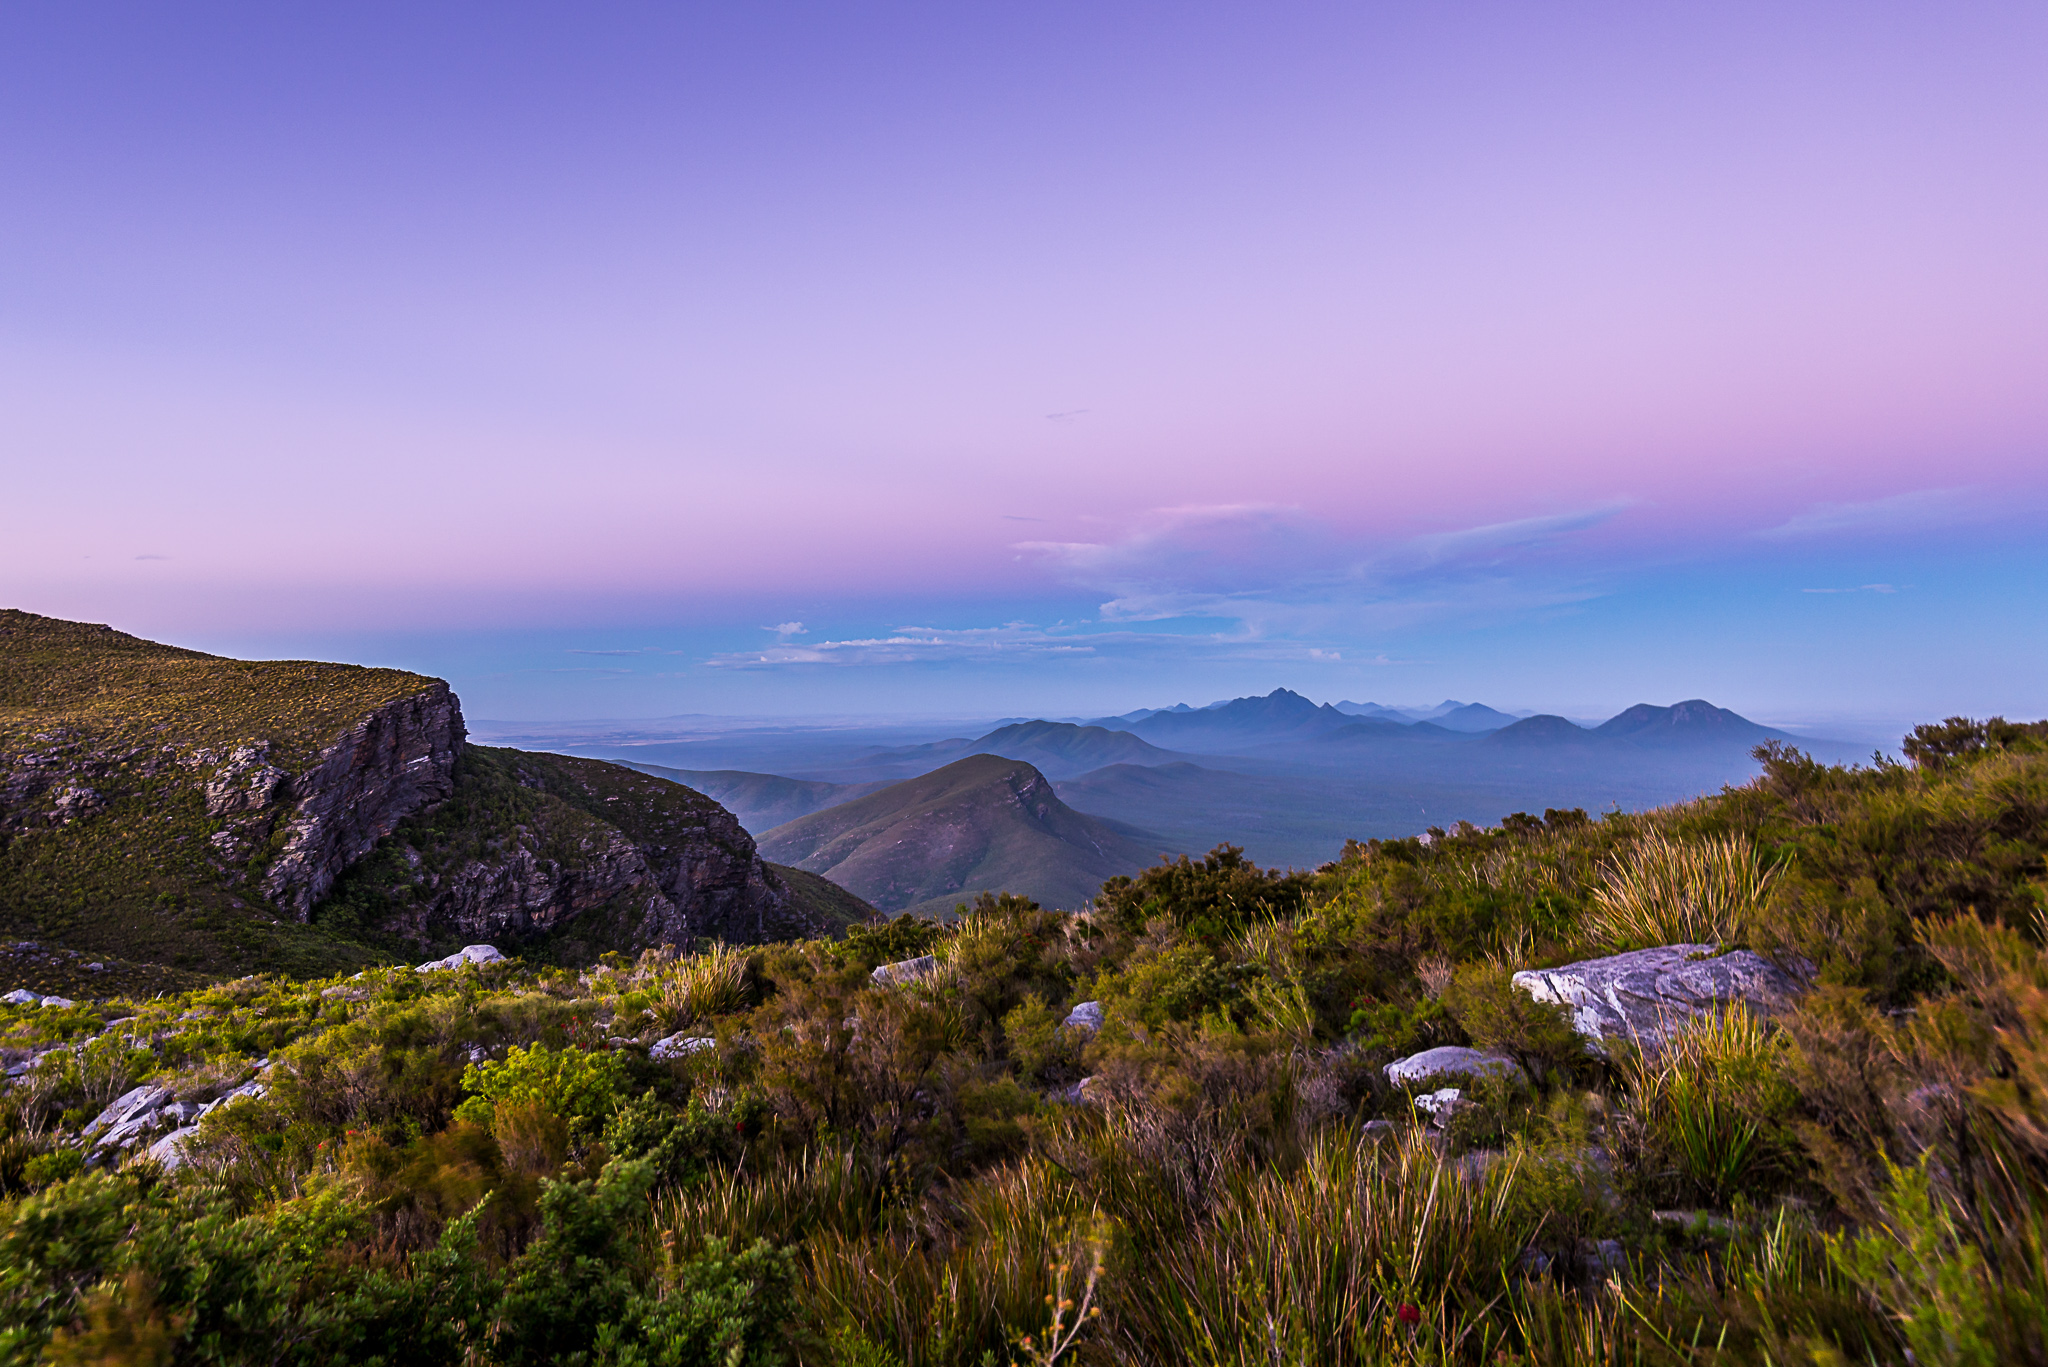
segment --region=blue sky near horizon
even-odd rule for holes
[[[1045,5],[1018,12],[926,5],[261,7],[35,4],[0,16],[0,456],[10,503],[0,602],[225,652],[397,663],[450,677],[473,715],[521,718],[750,713],[1086,714],[1270,690],[1413,703],[1454,696],[1581,715],[1699,695],[1763,718],[2048,714],[2048,144],[2048,10],[2021,4],[1286,6]]]

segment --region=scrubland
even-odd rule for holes
[[[24,1068],[0,1101],[0,1361],[91,1363],[1162,1364],[1427,1363],[2036,1363],[2048,1360],[2048,728],[1954,722],[1916,732],[1907,764],[1841,769],[1768,747],[1756,782],[1683,806],[1593,819],[1575,810],[1356,846],[1314,874],[1257,869],[1228,847],[1112,882],[1079,914],[987,897],[946,925],[900,917],[826,941],[610,956],[589,971],[506,962],[304,981],[259,976],[150,1000],[0,1009],[0,1043]],[[1701,1015],[1656,1052],[1589,1047],[1564,1014],[1511,985],[1513,972],[1673,942],[1762,952],[1806,984],[1789,1010]],[[264,1089],[209,1110],[166,1161],[93,1147],[89,1122],[141,1084],[198,1103],[254,1080]],[[1383,1072],[1396,1057],[1466,1043],[1517,1062],[1432,1118]],[[930,954],[925,976],[880,985],[871,970]],[[1099,1030],[1066,1022],[1081,1001],[1101,1004]]]

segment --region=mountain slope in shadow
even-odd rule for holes
[[[1051,907],[1077,908],[1093,897],[1106,877],[1136,872],[1158,857],[1158,843],[1135,829],[1075,811],[1062,802],[1045,776],[1029,763],[992,755],[975,755],[867,796],[797,819],[762,835],[763,857],[828,877],[884,911],[940,915],[984,890],[1016,892]]]
[[[838,783],[738,770],[692,770],[614,759],[612,763],[687,786],[715,800],[734,814],[751,834],[758,835],[777,826],[821,810],[865,796],[889,786],[889,779],[857,783]]]
[[[864,767],[895,772],[898,777],[928,771],[957,759],[980,753],[1027,762],[1049,777],[1060,778],[1119,763],[1154,765],[1183,761],[1188,757],[1158,748],[1127,730],[1070,723],[1034,720],[1008,725],[974,739],[952,739],[876,752]]]

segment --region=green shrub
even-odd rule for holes
[[[469,1064],[462,1074],[462,1085],[472,1096],[455,1110],[457,1119],[488,1125],[499,1103],[539,1106],[585,1131],[598,1127],[616,1108],[629,1065],[624,1056],[611,1052],[571,1048],[552,1050],[538,1044],[528,1048],[512,1047],[503,1060]]]
[[[1197,863],[1186,856],[1145,869],[1137,877],[1117,876],[1105,882],[1095,904],[1098,915],[1112,925],[1135,935],[1155,918],[1164,918],[1194,936],[1215,938],[1238,932],[1257,922],[1287,919],[1299,912],[1312,881],[1308,874],[1262,868],[1244,858],[1241,847],[1222,843]]]
[[[1593,1060],[1586,1041],[1573,1029],[1570,1011],[1560,1005],[1538,1002],[1528,993],[1513,986],[1510,970],[1488,964],[1468,964],[1458,969],[1442,998],[1445,1007],[1477,1049],[1498,1052],[1516,1060],[1532,1080],[1540,1081],[1553,1074],[1572,1076],[1584,1071]]]

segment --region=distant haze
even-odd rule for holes
[[[233,654],[394,664],[449,678],[473,716],[518,719],[848,713],[1080,718],[1290,688],[1318,701],[1469,702],[1584,718],[1701,696],[1770,724],[2048,712],[2048,59],[2048,9],[2036,4],[913,5],[168,7],[12,6],[0,20],[0,464],[6,492],[0,603]]]

